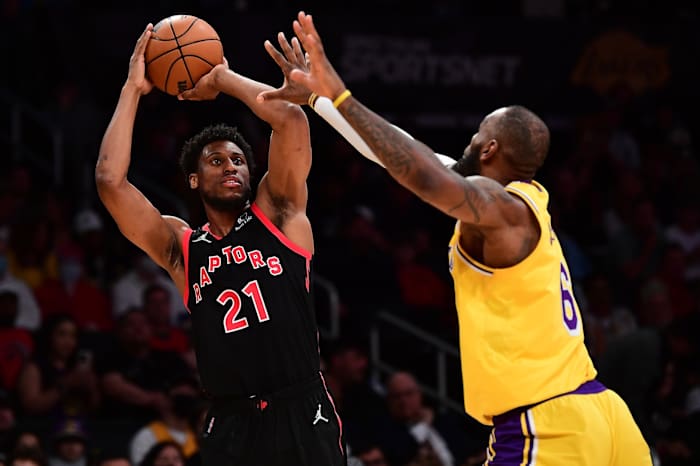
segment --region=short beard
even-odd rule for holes
[[[215,210],[225,212],[239,212],[247,208],[251,198],[251,190],[249,186],[242,196],[238,196],[234,198],[221,198],[210,196],[204,192],[200,192],[200,196],[205,205],[210,207]]]
[[[471,150],[469,154],[464,155],[452,166],[452,170],[464,177],[476,175],[480,175],[480,164],[479,155],[478,151]]]

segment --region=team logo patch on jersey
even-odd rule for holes
[[[245,211],[242,215],[238,217],[234,231],[238,231],[250,221],[252,220],[252,217],[248,211]]]
[[[193,243],[198,242],[203,242],[201,241],[212,244],[211,243],[213,242],[211,240],[207,238],[208,233],[207,231],[203,231],[201,235],[195,239],[192,240]]]

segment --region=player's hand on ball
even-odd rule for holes
[[[258,96],[258,100],[272,100],[279,99],[286,100],[292,103],[302,105],[307,103],[311,94],[311,90],[303,84],[299,82],[292,81],[289,76],[294,69],[300,70],[305,73],[309,71],[308,63],[297,38],[293,37],[290,45],[285,36],[281,31],[278,35],[278,41],[283,54],[278,51],[270,41],[265,41],[264,46],[268,53],[278,65],[284,74],[284,81],[282,87],[273,90],[261,92]]]
[[[149,23],[137,41],[134,50],[130,59],[127,83],[131,85],[142,95],[148,94],[152,90],[153,86],[151,82],[146,78],[144,53],[148,42],[153,30],[153,25]]]
[[[218,77],[221,73],[225,73],[229,69],[227,61],[224,56],[223,63],[216,66],[210,71],[204,75],[197,81],[192,89],[184,91],[178,95],[178,100],[193,100],[197,101],[206,100],[212,100],[216,98],[220,92],[217,83]]]

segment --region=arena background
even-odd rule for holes
[[[0,240],[15,277],[36,277],[28,283],[33,293],[61,274],[44,266],[52,257],[60,264],[68,246],[78,249],[88,277],[107,303],[102,311],[116,321],[114,285],[134,268],[139,254],[123,238],[97,198],[92,175],[99,144],[126,76],[133,44],[146,24],[180,12],[205,18],[219,32],[231,68],[253,78],[279,86],[282,76],[261,45],[282,30],[291,38],[291,22],[300,8],[313,14],[329,56],[355,97],[439,152],[459,157],[484,115],[503,105],[522,104],[540,114],[553,131],[551,154],[538,178],[551,191],[553,216],[576,282],[577,298],[587,318],[587,343],[605,382],[625,398],[663,465],[698,465],[699,460],[700,373],[697,365],[700,309],[700,207],[697,106],[700,100],[700,21],[695,1],[531,0],[401,2],[394,0],[341,2],[235,1],[82,2],[9,0],[2,3],[0,98],[0,143],[6,166],[0,176]],[[318,116],[308,111],[315,155],[309,185],[309,212],[318,241],[315,266],[320,277],[319,318],[325,331],[320,350],[326,359],[353,348],[365,384],[383,401],[384,372],[373,364],[370,335],[377,327],[383,339],[381,362],[411,372],[420,381],[427,404],[449,417],[442,432],[458,465],[475,461],[483,447],[484,430],[449,407],[462,402],[458,360],[447,356],[445,381],[439,381],[435,346],[377,317],[389,312],[454,348],[457,333],[445,248],[454,222],[421,203],[378,168],[360,157]],[[222,95],[214,102],[182,102],[156,91],[142,100],[137,120],[130,177],[163,213],[179,215],[196,225],[203,220],[198,200],[189,193],[175,161],[183,140],[205,125],[221,121],[240,126],[264,166],[269,129],[235,101]],[[5,455],[10,455],[19,429],[36,430],[48,456],[65,413],[27,413],[16,385],[17,372],[42,344],[41,324],[19,325],[34,343],[20,351],[9,329],[0,338],[5,371],[3,402],[18,421],[3,432]],[[89,455],[124,447],[134,431],[121,427],[100,407],[82,420]],[[81,346],[92,350],[98,367],[104,347],[95,343],[115,335],[109,323],[98,331],[81,323]],[[94,251],[81,241],[80,214],[86,210],[96,215],[102,240]],[[357,431],[378,420],[370,416],[355,421]],[[330,329],[333,308],[339,313],[340,331]],[[38,298],[44,322],[52,314]],[[187,320],[177,317],[177,325],[187,331]],[[369,440],[357,434],[357,449]],[[351,404],[346,412],[367,411]],[[406,464],[399,454],[391,464]],[[72,301],[59,307],[71,312]]]

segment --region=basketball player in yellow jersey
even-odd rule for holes
[[[450,171],[430,149],[381,118],[354,99],[326,57],[311,17],[301,12],[294,24],[295,33],[311,59],[306,63],[295,40],[292,47],[281,41],[284,57],[266,43],[266,48],[281,67],[294,66],[290,78],[330,101],[351,129],[344,128],[331,116],[323,116],[350,141],[359,137],[366,146],[361,152],[384,166],[398,182],[457,221],[450,244],[449,263],[454,281],[459,322],[465,406],[466,412],[484,424],[493,426],[485,464],[492,466],[536,465],[541,466],[651,466],[651,453],[622,398],[595,380],[596,372],[584,344],[581,317],[572,289],[569,271],[550,221],[547,190],[533,179],[548,153],[549,132],[544,122],[532,112],[518,105],[499,109],[485,117],[463,154]],[[258,99],[299,99],[282,91],[259,94]],[[317,110],[313,93],[309,103]]]

